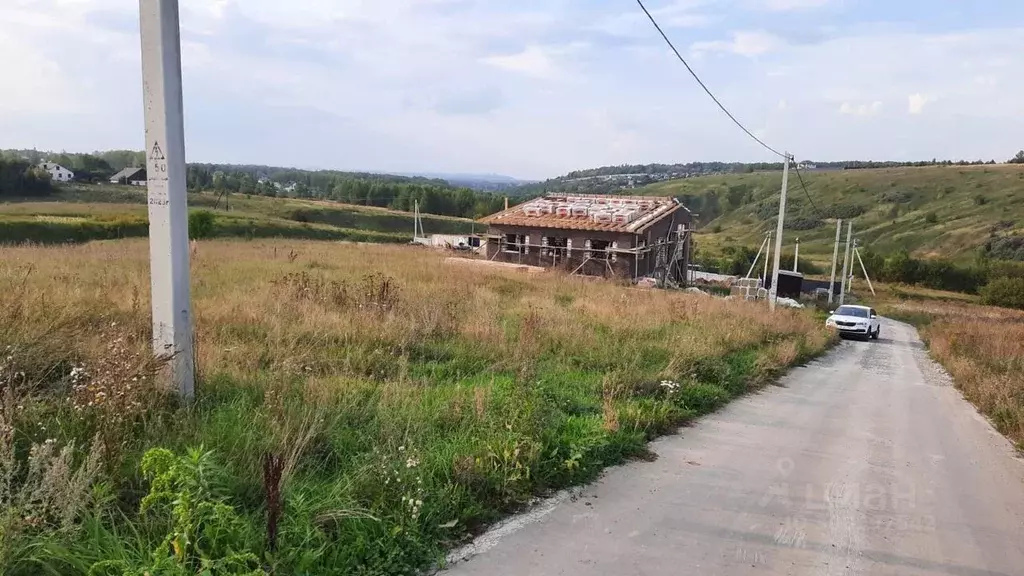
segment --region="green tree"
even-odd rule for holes
[[[1015,157],[1008,161],[1009,163],[1020,164],[1024,164],[1024,150],[1020,150],[1015,156]]]
[[[212,212],[205,210],[190,211],[188,229],[190,238],[195,239],[207,238],[213,235],[215,217]]]
[[[982,300],[985,304],[1009,308],[1024,309],[1024,278],[1017,278],[1003,277],[992,281],[981,289]]]

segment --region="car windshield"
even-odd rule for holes
[[[836,310],[835,315],[842,316],[847,316],[865,318],[869,318],[868,310],[866,309],[854,307],[843,306]]]

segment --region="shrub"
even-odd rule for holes
[[[776,218],[778,214],[779,205],[778,202],[762,202],[756,207],[755,214],[762,220],[766,220]]]
[[[848,204],[833,204],[835,205],[826,206],[822,209],[824,217],[835,219],[839,218],[844,219],[851,219],[863,214],[867,211],[863,206]]]
[[[1005,260],[1020,261],[1024,261],[1024,236],[1007,236],[1005,237],[992,239],[987,242],[984,248],[984,253],[990,258]],[[1014,223],[1010,222],[1011,228]]]
[[[207,210],[199,210],[190,212],[188,225],[189,235],[190,239],[200,239],[210,237],[213,233],[215,217],[213,213]]]
[[[938,217],[936,213],[934,212],[928,212],[925,216],[925,221],[930,224],[934,224],[938,222]]]
[[[895,190],[891,190],[883,193],[880,200],[884,203],[903,204],[909,202],[912,198],[911,194],[905,191]]]
[[[255,533],[251,525],[217,494],[221,491],[216,481],[225,474],[214,462],[212,452],[192,448],[185,456],[178,456],[166,449],[156,448],[147,451],[142,461],[142,473],[151,483],[150,493],[141,501],[140,514],[161,516],[170,519],[170,530],[145,566],[132,567],[119,560],[101,561],[92,567],[89,574],[161,574],[174,575],[197,574],[250,575],[261,574],[259,558],[248,550],[255,541]]]
[[[794,218],[787,222],[787,227],[791,230],[803,231],[815,229],[823,225],[823,223],[820,219],[812,217],[806,217],[801,216]]]
[[[985,304],[1002,307],[1020,309],[1024,310],[1024,278],[1014,278],[1004,277],[993,280],[981,290],[982,299]]]

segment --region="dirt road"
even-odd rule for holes
[[[443,576],[661,575],[894,575],[1015,576],[1024,574],[1024,465],[1012,448],[952,387],[949,379],[928,359],[916,332],[910,326],[885,321],[881,342],[846,342],[820,361],[794,371],[777,386],[736,402],[679,434],[652,444],[659,460],[612,469],[603,479],[570,498],[557,499],[528,516],[516,519],[456,555],[465,558]]]

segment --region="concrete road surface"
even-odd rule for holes
[[[846,342],[823,359],[789,374],[780,385],[735,402],[720,412],[651,445],[659,459],[612,469],[602,480],[572,496],[559,498],[483,537],[453,557],[462,558],[443,576],[666,575],[887,575],[1024,576],[1024,465],[1011,446],[952,388],[948,377],[929,360],[915,331],[907,325],[886,321],[878,342]]]

